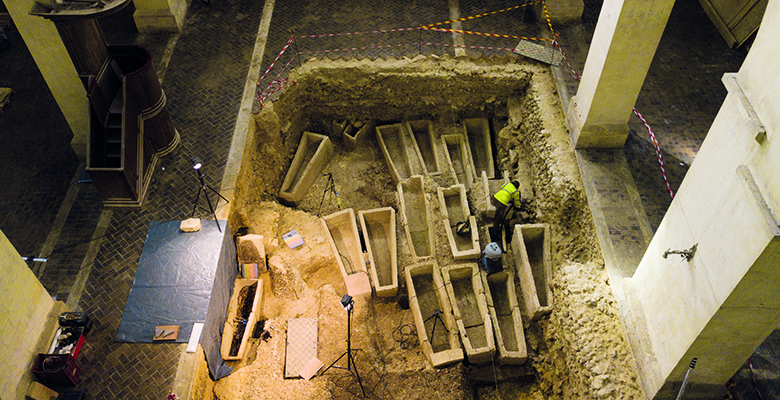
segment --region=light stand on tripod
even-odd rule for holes
[[[340,210],[342,206],[341,201],[339,194],[336,190],[335,183],[332,173],[326,173],[321,175],[328,177],[325,190],[324,189],[317,215],[319,217],[321,210],[326,194],[331,193],[335,195],[338,208]]]
[[[348,316],[348,328],[347,351],[340,356],[329,366],[321,374],[326,373],[331,368],[345,369],[351,372],[354,371],[364,397],[367,397],[360,376],[356,367],[353,352],[359,351],[361,349],[352,349],[351,344],[351,319],[354,307],[354,301],[352,297],[347,294],[345,294],[339,303],[347,310]],[[334,365],[339,362],[345,355],[347,358],[347,368]]]
[[[440,323],[447,333],[449,333],[449,331],[441,316],[442,311],[437,309],[434,313],[423,322],[424,326],[429,320],[434,319],[430,337],[430,341],[431,345],[433,344],[434,336],[437,323],[441,322]]]
[[[197,209],[201,193],[204,194],[210,211],[213,216],[218,228],[219,232],[221,232],[221,228],[215,212],[217,206],[220,198],[229,204],[229,201],[218,192],[205,182],[205,176],[201,170],[202,162],[199,157],[195,156],[196,157],[191,157],[191,161],[200,181],[200,186],[194,201],[191,217],[194,217]],[[215,204],[212,206],[207,189],[215,193],[218,197]]]

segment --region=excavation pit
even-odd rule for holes
[[[293,82],[274,102],[267,102],[251,122],[229,220],[233,227],[247,226],[252,234],[263,235],[270,264],[262,313],[279,330],[289,318],[317,317],[320,338],[317,355],[327,366],[345,351],[347,316],[338,301],[346,290],[339,265],[318,215],[328,215],[350,207],[358,212],[391,206],[396,212],[398,274],[417,262],[453,265],[454,259],[443,223],[444,209],[436,199],[438,189],[462,183],[467,191],[469,215],[476,215],[480,242],[487,243],[483,228],[491,222],[477,211],[487,209],[490,195],[483,184],[473,184],[476,179],[463,121],[474,118],[506,121],[506,127],[493,133],[495,145],[495,176],[521,180],[521,185],[536,192],[526,223],[550,224],[553,310],[539,321],[524,320],[525,337],[514,342],[503,337],[505,354],[527,343],[527,358],[522,366],[490,364],[482,382],[459,362],[429,359],[418,329],[409,336],[393,337],[436,312],[435,292],[420,292],[425,301],[418,316],[404,305],[419,301],[402,275],[396,296],[380,298],[369,295],[355,297],[352,345],[362,350],[357,363],[362,374],[376,366],[387,373],[362,375],[367,386],[384,383],[392,398],[482,399],[480,393],[501,393],[501,398],[525,398],[511,395],[519,385],[533,398],[598,398],[590,386],[605,361],[612,372],[601,388],[635,398],[638,389],[628,346],[620,335],[603,331],[606,321],[620,321],[602,268],[587,204],[551,75],[547,67],[507,58],[478,59],[421,56],[413,59],[365,60],[318,60],[305,62],[289,74]],[[305,382],[281,380],[284,348],[275,338],[266,343],[253,341],[246,358],[231,364],[237,369],[231,376],[204,386],[209,399],[253,398],[255,392],[274,398],[349,398],[358,384],[327,374]],[[304,131],[330,136],[334,153],[293,209],[280,205],[276,199]],[[431,150],[440,162],[439,175],[433,173],[422,134],[413,126],[402,130],[398,157],[384,155],[377,134],[365,134],[363,142],[352,149],[333,130],[333,121],[374,121],[377,127],[429,120],[433,130]],[[411,235],[407,236],[403,225],[413,220],[403,214],[397,183],[408,182],[413,174],[419,174],[420,197],[428,216],[414,219],[429,230],[428,261],[417,260]],[[510,302],[512,280],[490,280],[482,280],[486,293],[489,287],[507,301],[492,299],[491,323],[497,332],[512,311],[522,307],[522,290],[515,294],[516,307]],[[562,300],[571,284],[595,288],[603,300],[598,309]],[[395,181],[386,159],[410,162],[409,177]],[[279,237],[294,228],[304,237],[305,245],[289,250]],[[582,353],[580,337],[592,348],[614,350],[622,356],[604,360],[598,352]],[[412,284],[424,288],[438,288],[432,276]],[[508,253],[505,264],[509,272],[521,264]],[[336,187],[330,190],[323,173],[332,173]],[[444,136],[455,136],[449,152]],[[450,341],[431,340],[437,349]],[[452,167],[453,158],[461,164]]]

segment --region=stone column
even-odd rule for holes
[[[605,0],[594,34],[577,94],[570,102],[567,117],[573,140],[577,148],[623,148],[629,129],[627,123],[673,6],[675,0]]]
[[[32,2],[23,0],[3,0],[15,24],[67,122],[73,134],[71,145],[79,159],[83,162],[86,160],[86,148],[89,137],[89,109],[85,90],[67,50],[64,45],[53,22],[28,14]],[[50,112],[45,109],[40,112]]]
[[[188,4],[186,0],[133,0],[136,10],[133,15],[138,31],[142,33],[180,32],[184,22]]]
[[[580,21],[583,13],[584,5],[583,0],[546,0],[545,3],[550,20],[553,25],[576,23]],[[540,20],[547,22],[544,8],[541,4],[537,6],[537,10]]]
[[[55,302],[4,234],[0,230],[0,291],[3,295],[3,303],[0,307],[0,320],[3,324],[0,334],[0,342],[4,344],[0,349],[0,356],[4,361],[0,367],[0,397],[4,399],[22,399],[33,377],[29,370],[32,361],[38,353],[46,352],[49,344],[54,335],[56,316],[55,310],[67,311],[62,302]]]
[[[780,90],[776,61],[780,55],[780,1],[771,0],[754,43],[738,74],[726,74],[723,78],[728,94],[680,188],[631,280],[636,299],[632,306],[645,320],[648,348],[657,363],[655,370],[642,375],[646,393],[653,399],[673,398],[693,357],[699,360],[691,376],[691,395],[710,389],[713,394],[722,395],[723,386],[762,342],[780,323],[780,219],[780,180],[776,177],[780,167],[780,100],[777,95]],[[689,260],[666,251],[686,249],[697,243],[696,252]]]

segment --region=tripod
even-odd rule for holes
[[[447,333],[450,333],[441,317],[442,311],[437,309],[431,316],[424,320],[424,324],[428,322],[429,320],[434,319],[430,337],[430,343],[432,344],[437,324],[439,321]]]
[[[325,190],[324,189],[320,204],[317,215],[319,217],[321,210],[326,194],[330,193],[335,194],[338,208],[341,209],[341,200],[337,191],[336,192],[335,183],[332,173],[326,173],[321,175],[328,177]]]
[[[359,351],[361,349],[352,349],[351,344],[351,319],[355,301],[350,299],[349,303],[346,307],[348,314],[348,328],[347,351],[340,356],[329,366],[321,374],[326,373],[331,368],[345,369],[351,372],[353,369],[364,397],[366,397],[365,389],[364,389],[361,378],[356,367],[353,352]],[[346,368],[334,365],[346,356],[347,358],[347,366]]]
[[[230,202],[227,199],[205,182],[205,176],[201,170],[198,168],[194,170],[197,172],[200,183],[200,186],[193,205],[193,210],[191,216],[193,218],[198,207],[199,199],[202,192],[204,194],[210,211],[213,216],[218,228],[219,232],[221,232],[221,228],[218,221],[216,216],[215,209],[218,204],[220,198],[224,200],[228,203]],[[207,189],[218,195],[218,197],[215,204],[212,206]]]

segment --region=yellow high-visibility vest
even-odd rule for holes
[[[519,188],[517,188],[510,182],[506,182],[508,183],[503,184],[500,189],[494,196],[501,204],[508,205],[510,201],[513,201],[515,206],[520,206],[520,193]]]

